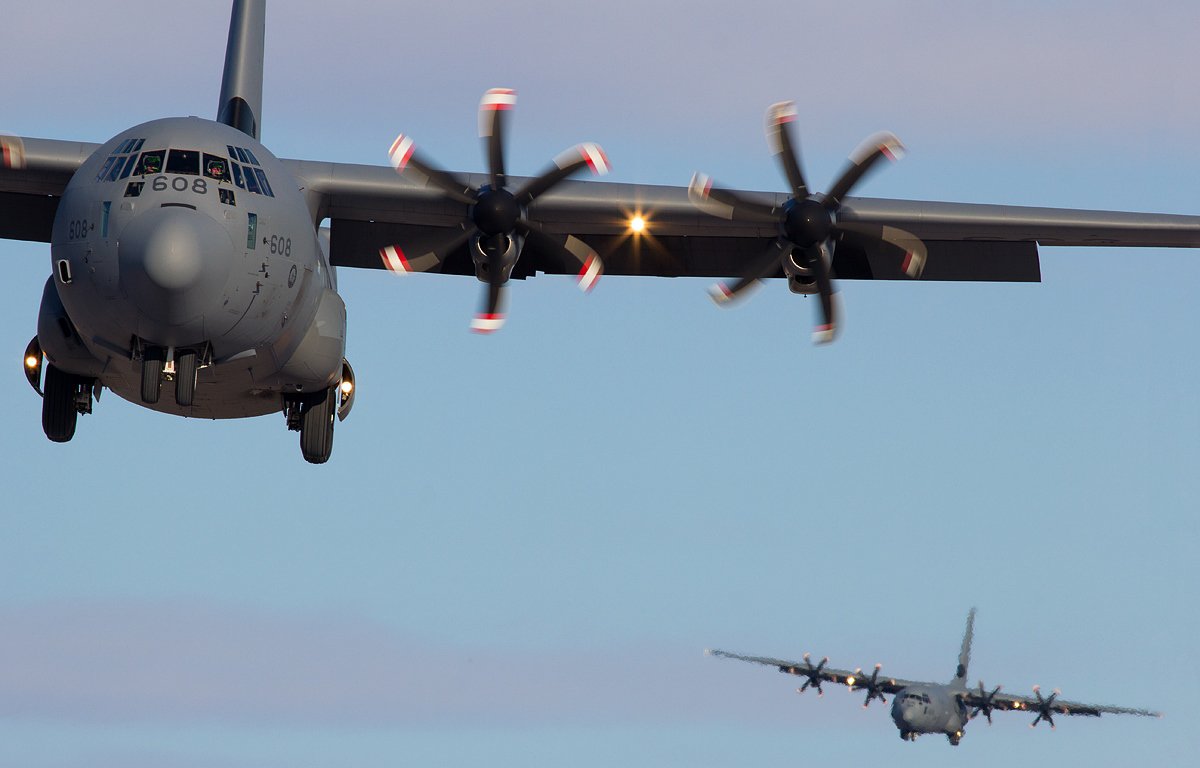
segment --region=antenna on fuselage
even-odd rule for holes
[[[973,626],[976,610],[973,606],[969,611],[966,628],[963,639],[955,675],[954,684],[965,686],[970,658],[971,648],[973,637]]]
[[[234,0],[232,10],[217,121],[235,128],[258,140],[260,130],[265,30],[265,0]]]

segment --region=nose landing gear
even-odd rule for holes
[[[175,385],[175,401],[181,407],[189,407],[193,405],[199,365],[200,354],[193,348],[166,348],[146,345],[142,350],[141,398],[144,403],[153,404],[158,403],[163,379],[173,380]]]

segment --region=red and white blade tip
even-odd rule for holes
[[[503,326],[506,316],[502,313],[487,314],[489,313],[480,313],[475,316],[471,323],[470,327],[473,332],[484,334],[489,334],[498,330]]]
[[[925,255],[912,251],[908,251],[902,261],[901,268],[909,278],[918,278],[922,275],[925,264]]]
[[[795,104],[793,101],[785,101],[772,104],[768,109],[768,122],[773,125],[778,125],[794,121],[797,115]]]
[[[829,343],[833,341],[835,333],[835,326],[832,324],[822,324],[815,327],[812,336],[813,343],[820,344]]]
[[[581,269],[577,276],[577,283],[580,290],[586,293],[591,291],[603,273],[603,264],[598,255],[593,252],[585,259]]]
[[[713,183],[712,178],[700,172],[695,172],[689,184],[689,198],[704,200],[708,199]]]
[[[392,165],[398,173],[402,173],[407,165],[411,157],[414,150],[414,144],[412,139],[402,134],[399,134],[389,149],[389,156]]]
[[[713,301],[719,305],[724,305],[731,301],[734,295],[728,286],[723,283],[716,283],[709,287],[708,292]],[[806,653],[805,657],[807,660],[808,656]]]
[[[0,135],[0,166],[11,169],[19,170],[25,167],[25,154],[22,140],[16,136]]]
[[[385,267],[394,273],[400,275],[406,275],[411,273],[411,269],[409,263],[402,250],[396,244],[383,247],[379,252]]]
[[[516,100],[516,91],[512,89],[496,88],[488,90],[483,96],[480,103],[480,110],[510,110],[515,106]]]
[[[588,142],[579,145],[578,149],[581,155],[586,162],[593,173],[599,176],[605,175],[610,172],[611,166],[606,154],[598,144]]]

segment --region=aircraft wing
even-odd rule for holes
[[[922,240],[928,251],[923,280],[1040,281],[1038,245],[1078,246],[1200,247],[1200,216],[1190,216],[881,199],[847,198],[838,221],[864,229],[897,228]],[[537,228],[562,242],[570,235],[583,241],[601,256],[607,274],[632,275],[727,277],[740,276],[777,235],[776,223],[740,223],[703,212],[690,202],[687,187],[634,185],[591,181],[566,181],[532,203],[528,216]],[[335,265],[385,269],[379,250],[392,244],[411,254],[449,237],[465,218],[468,208],[411,170],[402,177],[387,167],[285,160],[321,217],[331,218],[331,259]],[[906,279],[896,256],[846,242],[838,243],[833,262],[834,277],[846,279]],[[526,257],[517,263],[513,277],[574,271],[571,266]],[[433,270],[458,274],[475,274],[465,243]],[[742,192],[740,197],[778,209],[787,200],[786,194]],[[465,188],[488,183],[484,175],[449,174]],[[636,213],[648,222],[644,233],[634,236],[628,223]],[[509,178],[518,188],[525,180]]]
[[[883,693],[893,694],[903,688],[921,683],[884,676],[880,673],[875,676],[873,687],[870,682],[874,671],[836,669],[826,666],[827,659],[814,663],[806,654],[803,660],[798,662],[768,657],[747,656],[715,649],[706,650],[706,654],[719,657],[739,660],[776,668],[781,672],[807,678],[804,688],[813,687],[821,690],[817,681],[847,685],[851,689],[866,689],[872,687]]]
[[[1035,696],[1023,696],[996,692],[990,696],[987,691],[980,689],[971,689],[962,697],[965,704],[985,712],[989,709],[1004,711],[1026,711],[1043,719],[1057,715],[1093,716],[1097,717],[1105,713],[1161,717],[1161,713],[1145,709],[1081,703],[1058,699],[1056,692],[1049,696],[1043,696],[1039,690],[1035,688]]]
[[[53,220],[62,192],[79,166],[92,154],[99,145],[87,143],[17,137],[0,135],[0,238],[44,242],[50,242]]]

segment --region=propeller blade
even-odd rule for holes
[[[821,302],[822,320],[814,329],[813,336],[814,343],[822,344],[831,342],[836,334],[836,300],[828,265],[822,252],[822,248],[818,246],[812,246],[805,250],[807,265],[812,272],[817,286]]]
[[[513,89],[493,88],[484,93],[479,106],[479,135],[485,142],[492,189],[501,189],[506,185],[506,179],[503,151],[505,114],[516,105],[516,93]]]
[[[554,166],[548,169],[538,177],[529,181],[515,196],[519,204],[527,205],[566,178],[585,167],[589,167],[596,176],[606,175],[611,169],[607,156],[599,145],[592,143],[583,143],[561,153],[553,160]]]
[[[731,285],[717,283],[710,287],[709,294],[717,304],[724,305],[743,294],[747,289],[757,284],[761,279],[772,276],[778,270],[781,260],[789,255],[794,247],[792,243],[782,238],[776,238],[763,253],[750,267],[741,278]],[[826,659],[815,669],[819,670],[825,663]],[[808,667],[812,668],[811,662]]]
[[[518,230],[526,237],[526,247],[531,247],[542,255],[557,259],[566,273],[575,272],[578,287],[585,293],[590,292],[603,274],[603,262],[593,249],[581,240],[568,235],[564,244],[553,237],[531,226],[528,221],[518,220]]]
[[[475,191],[473,187],[458,180],[443,170],[424,160],[415,150],[412,137],[405,136],[402,132],[391,145],[388,155],[391,161],[391,167],[396,169],[396,173],[412,178],[414,172],[426,177],[420,182],[421,186],[433,185],[461,203],[471,204],[475,202]]]
[[[393,168],[401,175],[415,171],[425,177],[427,184],[431,184],[441,189],[451,198],[467,204],[472,204],[475,199],[475,190],[469,185],[463,183],[450,174],[425,161],[416,151],[413,139],[403,134],[399,134],[391,146],[389,156]]]
[[[761,203],[749,201],[728,190],[715,187],[711,178],[701,173],[695,173],[688,188],[689,198],[693,204],[710,214],[718,217],[741,222],[775,224],[779,222],[780,214],[773,208]]]
[[[768,107],[766,122],[767,139],[772,151],[779,159],[791,188],[794,199],[801,200],[809,196],[808,188],[799,164],[799,156],[796,143],[791,134],[791,124],[796,118],[795,102],[779,102]]]
[[[477,231],[475,225],[469,225],[466,229],[454,231],[441,242],[415,256],[406,255],[400,245],[388,245],[378,251],[385,267],[399,276],[417,272],[427,272],[436,270],[448,255],[466,243]]]
[[[487,254],[488,284],[484,309],[472,319],[471,330],[477,333],[487,334],[497,331],[503,326],[505,319],[504,309],[505,279],[503,272],[503,257],[505,235],[495,235],[495,242],[488,243],[484,248]]]
[[[870,169],[880,160],[884,158],[895,161],[903,156],[904,149],[896,135],[886,132],[871,136],[850,155],[849,164],[827,195],[824,202],[827,209],[833,210],[840,206],[843,199]]]
[[[927,248],[921,240],[907,231],[884,225],[868,225],[851,222],[847,223],[838,222],[834,228],[843,239],[867,250],[882,248],[884,252],[896,258],[905,274],[914,279],[920,279],[927,260]]]

